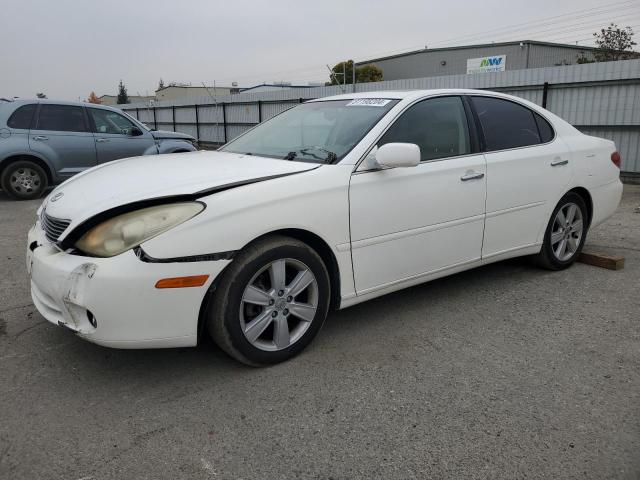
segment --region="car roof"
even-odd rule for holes
[[[20,98],[14,99],[7,103],[16,107],[21,105],[28,104],[51,104],[58,105],[77,106],[81,106],[104,109],[109,110],[119,111],[119,109],[111,106],[102,105],[98,104],[94,104],[87,102],[79,102],[59,100],[47,99],[32,98],[28,99],[24,98]]]
[[[346,93],[338,95],[311,100],[313,101],[342,100],[360,98],[375,98],[396,99],[400,100],[405,99],[412,99],[436,95],[451,94],[476,94],[502,96],[507,97],[506,95],[495,92],[490,92],[485,90],[465,89],[425,89],[421,90],[405,90],[383,91],[360,92],[354,93]]]

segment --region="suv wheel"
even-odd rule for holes
[[[10,164],[4,170],[0,179],[0,183],[4,191],[10,196],[15,199],[22,200],[28,200],[40,197],[48,185],[48,180],[45,171],[37,164],[31,161],[26,160],[22,160]]]

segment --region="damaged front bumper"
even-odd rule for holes
[[[198,342],[198,319],[201,305],[211,283],[230,261],[221,261],[180,263],[146,263],[138,259],[132,250],[111,258],[95,258],[70,254],[62,251],[46,239],[38,221],[28,233],[27,268],[31,281],[31,293],[34,304],[40,313],[50,322],[70,330],[87,340],[101,345],[118,348],[155,348],[193,346]],[[155,289],[158,279],[201,274],[209,274],[209,279],[204,286],[195,288]]]

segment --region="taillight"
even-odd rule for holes
[[[611,155],[611,160],[615,166],[619,169],[621,168],[621,159],[620,154],[616,151],[614,151]]]

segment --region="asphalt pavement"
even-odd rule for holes
[[[572,479],[640,479],[640,186],[626,185],[623,202],[615,216],[589,234],[588,249],[626,256],[626,267],[618,272],[580,264],[561,272],[542,271],[523,259],[505,261],[425,284],[331,314],[321,333],[306,351],[289,362],[260,370],[237,364],[208,341],[196,348],[167,350],[112,350],[90,344],[45,321],[31,303],[24,261],[26,232],[34,220],[39,201],[15,202],[0,194],[0,479],[323,479],[527,478]]]

